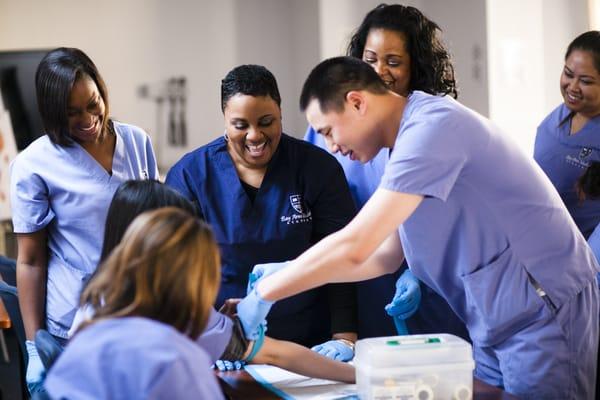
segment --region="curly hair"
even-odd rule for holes
[[[382,29],[395,31],[403,34],[406,38],[407,51],[411,60],[411,77],[409,91],[420,90],[435,95],[450,95],[456,99],[458,95],[454,71],[449,52],[440,38],[441,30],[439,26],[421,13],[417,8],[409,6],[380,4],[368,13],[352,37],[348,46],[347,55],[362,59],[364,49],[368,34],[373,29]]]

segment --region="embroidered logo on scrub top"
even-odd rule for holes
[[[288,224],[295,224],[309,222],[312,220],[312,215],[310,210],[305,211],[301,195],[297,194],[289,196],[290,203],[293,208],[297,213],[289,216],[281,216],[281,222]]]
[[[291,195],[290,198],[290,202],[292,206],[297,212],[303,214],[302,199],[301,195]]]
[[[591,155],[593,149],[585,147],[583,148],[582,148],[579,154],[579,159],[583,161],[583,160]]]
[[[579,168],[585,169],[589,167],[589,161],[587,160],[593,152],[593,148],[583,147],[579,152],[577,158],[572,155],[566,155],[566,163],[570,164]]]

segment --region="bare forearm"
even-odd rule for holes
[[[263,346],[253,361],[254,363],[269,364],[306,376],[323,379],[354,383],[355,379],[355,371],[352,365],[330,359],[293,342],[281,341],[266,337]]]
[[[376,277],[394,271],[401,263],[403,256],[397,228],[416,210],[424,196],[391,191],[379,188],[357,215],[347,226],[322,240],[293,261],[283,270],[260,281],[257,286],[258,293],[266,300],[275,301],[327,283],[359,281]],[[389,257],[395,257],[394,261]]]
[[[19,304],[21,312],[27,340],[33,340],[38,329],[45,327],[45,310],[46,288],[46,267],[29,265],[18,261],[17,266],[17,284],[19,296]]]
[[[357,255],[353,249],[358,246],[357,241],[351,237],[344,237],[344,232],[340,231],[322,240],[291,263],[288,267],[260,281],[258,285],[258,290],[262,297],[271,301],[279,300],[326,283],[361,281],[380,276],[395,271],[402,262],[403,256],[401,245],[397,233],[393,232],[384,242],[377,251],[365,259],[362,255]]]

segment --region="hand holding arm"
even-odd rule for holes
[[[266,317],[274,302],[264,300],[257,291],[255,287],[247,296],[238,303],[237,308],[238,316],[246,337],[250,340],[255,340],[260,336],[259,329],[260,325],[266,325]]]

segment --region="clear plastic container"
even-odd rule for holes
[[[471,345],[461,338],[448,334],[433,334],[431,335],[412,335],[363,339],[356,343],[354,363],[356,370],[356,381],[360,399],[379,400],[467,400],[472,399],[473,374],[474,364]]]

